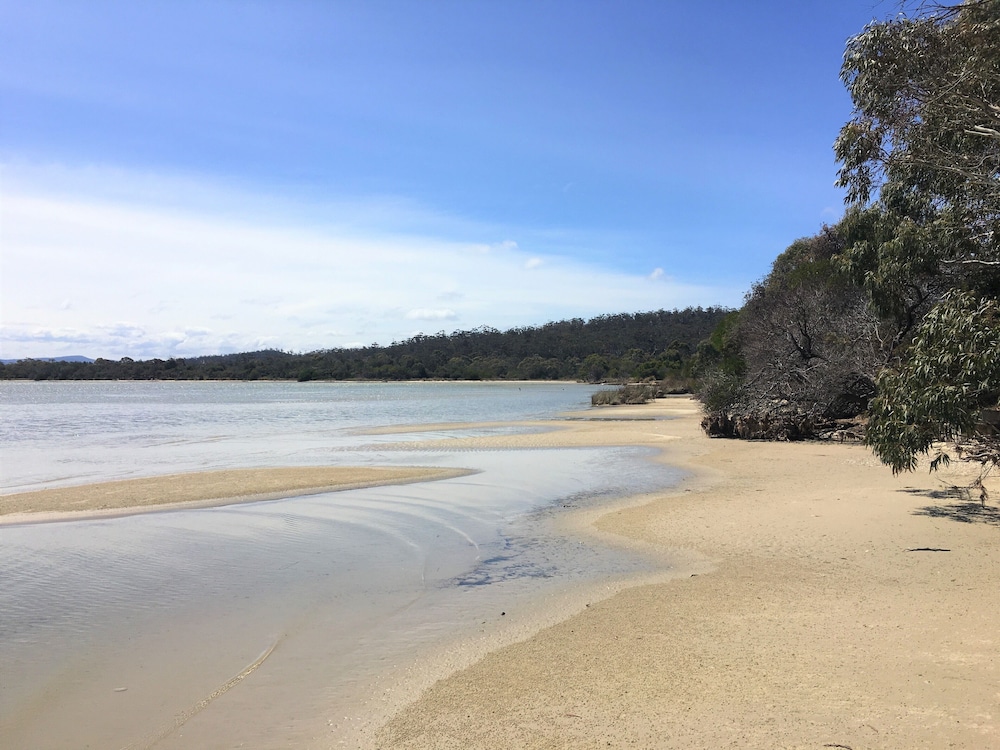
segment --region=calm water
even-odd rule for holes
[[[491,384],[405,383],[400,384],[161,382],[0,382],[0,443],[3,447],[0,492],[17,491],[106,479],[216,468],[267,465],[321,465],[376,461],[374,456],[343,455],[347,451],[377,442],[376,438],[359,438],[356,432],[367,427],[427,423],[501,421],[546,418],[567,410],[587,408],[593,387],[571,384]],[[399,441],[395,435],[382,441]]]
[[[506,609],[575,584],[647,570],[644,560],[563,537],[553,531],[553,518],[563,506],[583,506],[669,484],[676,477],[635,450],[448,451],[389,448],[408,435],[365,436],[366,426],[543,419],[588,406],[591,387],[562,384],[1,383],[0,390],[3,492],[149,474],[258,465],[396,464],[464,467],[479,473],[447,481],[352,491],[210,509],[163,512],[126,518],[0,527],[0,746],[17,747],[276,747],[335,741],[366,686],[379,671],[420,649],[460,636]],[[449,428],[444,434],[475,434],[515,429],[503,426],[473,429]]]

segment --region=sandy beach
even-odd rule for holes
[[[0,524],[64,520],[71,518],[128,515],[174,507],[208,507],[391,484],[442,479],[461,475],[463,471],[420,467],[281,467],[211,471],[165,475],[52,488],[0,496]]]
[[[1000,748],[1000,511],[949,489],[970,479],[969,467],[957,465],[931,476],[926,471],[895,477],[861,445],[822,443],[782,444],[711,440],[700,431],[700,406],[681,396],[642,406],[587,410],[567,420],[533,423],[530,433],[406,442],[407,450],[637,446],[655,448],[658,459],[688,472],[678,487],[565,516],[566,534],[592,535],[661,559],[666,570],[637,584],[625,581],[542,603],[544,612],[507,612],[477,640],[448,644],[379,684],[349,745],[377,748],[900,748]],[[418,468],[289,467],[171,475],[0,496],[0,522],[66,518],[68,514],[126,514],[181,503],[193,507],[455,475],[453,470]],[[328,736],[317,736],[307,747],[339,746]],[[406,428],[406,432],[436,431],[438,424]],[[994,497],[1000,495],[995,477],[988,485]]]
[[[595,533],[669,556],[675,566],[670,580],[624,589],[519,642],[494,650],[471,666],[439,680],[368,738],[372,747],[383,748],[725,748],[1000,748],[1000,512],[951,493],[948,485],[968,480],[968,467],[959,466],[931,476],[925,471],[895,477],[862,446],[824,443],[782,444],[710,440],[700,432],[698,405],[685,399],[668,399],[643,407],[623,407],[593,412],[555,432],[451,441],[456,447],[580,445],[606,443],[662,447],[662,459],[692,472],[679,487],[603,513],[574,519],[579,533]]]

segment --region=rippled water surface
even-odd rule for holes
[[[582,506],[668,484],[675,478],[640,452],[618,449],[466,451],[389,449],[388,439],[360,434],[365,427],[424,423],[506,421],[549,417],[588,405],[590,389],[584,386],[485,384],[2,383],[3,488],[6,492],[121,477],[226,467],[366,463],[463,467],[478,473],[445,481],[367,489],[200,510],[177,510],[123,518],[0,527],[0,734],[6,747],[266,747],[284,747],[324,735],[364,681],[386,662],[420,647],[454,637],[497,610],[561,586],[638,572],[648,564],[635,557],[562,537],[552,530],[553,513],[565,506]]]

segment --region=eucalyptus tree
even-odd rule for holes
[[[744,400],[763,402],[770,400],[790,401],[805,412],[828,417],[854,416],[866,407],[874,375],[886,360],[887,350],[865,291],[837,269],[832,260],[843,246],[838,227],[825,227],[817,236],[796,240],[774,262],[770,273],[750,290],[739,318],[737,335],[745,367]]]
[[[897,362],[880,374],[867,438],[878,456],[895,471],[908,470],[939,440],[956,441],[962,455],[988,467],[1000,464],[1000,445],[993,426],[1000,396],[1000,320],[997,313],[1000,290],[1000,0],[969,0],[959,5],[921,6],[917,15],[871,24],[848,42],[841,74],[856,108],[851,119],[842,129],[834,147],[840,164],[839,184],[846,189],[850,208],[842,224],[848,243],[837,259],[841,268],[867,290],[876,309],[896,322]]]

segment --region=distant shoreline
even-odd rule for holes
[[[616,388],[622,384],[617,382],[589,382],[572,378],[556,379],[470,379],[416,378],[395,380],[387,379],[317,379],[302,381],[292,378],[264,378],[242,379],[227,378],[181,379],[159,378],[142,379],[134,378],[102,379],[98,378],[84,379],[60,379],[0,378],[0,383],[73,383],[86,382],[105,383],[110,382],[131,383],[263,383],[310,384],[385,384],[390,383],[395,385],[439,383],[446,384],[498,384],[509,385],[532,384],[566,384],[590,386],[597,388]]]

